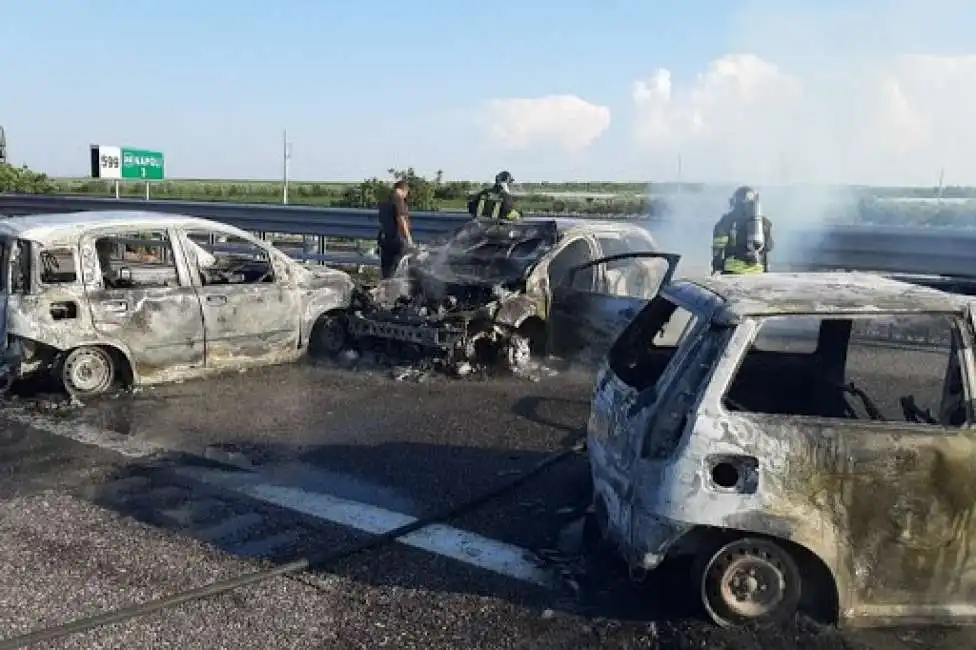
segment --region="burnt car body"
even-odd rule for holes
[[[472,359],[487,350],[501,353],[509,366],[517,366],[534,355],[572,355],[610,341],[642,304],[655,294],[667,270],[652,236],[637,224],[594,220],[538,217],[512,222],[476,218],[463,227],[442,246],[427,251],[404,266],[398,277],[382,282],[370,291],[366,304],[350,313],[348,324],[353,338],[396,341],[442,352],[450,357]]]
[[[973,406],[976,375],[972,298],[865,273],[771,274],[753,277],[723,276],[666,285],[616,340],[598,376],[587,429],[594,494],[594,528],[639,576],[672,560],[691,560],[695,596],[713,621],[724,626],[783,620],[802,607],[848,626],[927,622],[973,622],[976,618],[976,558],[971,549],[976,529],[976,435]],[[662,327],[677,321],[685,324],[662,337]]]
[[[101,394],[118,380],[137,386],[200,376],[217,371],[297,360],[312,344],[330,346],[334,331],[333,317],[347,309],[354,285],[348,274],[330,269],[305,267],[264,242],[234,227],[199,218],[132,211],[25,216],[0,219],[0,372],[6,385],[19,378],[39,373],[55,373],[73,395]]]

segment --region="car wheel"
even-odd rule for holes
[[[61,382],[68,393],[76,397],[89,397],[101,394],[110,389],[114,383],[116,372],[116,364],[110,353],[103,348],[92,346],[87,346],[74,349],[65,358],[61,366]]]
[[[517,370],[527,365],[531,359],[531,342],[529,338],[523,334],[515,332],[507,340],[504,347],[504,359],[507,367],[511,370]]]
[[[795,561],[789,552],[774,542],[758,538],[741,538],[725,545],[699,565],[696,571],[699,596],[706,613],[718,625],[726,628],[747,625],[768,626],[786,621],[796,613],[802,592],[800,572]]]
[[[347,346],[349,342],[349,337],[346,325],[345,315],[341,312],[330,312],[319,317],[312,330],[309,343],[309,351],[314,356],[326,358],[331,358],[340,354]]]

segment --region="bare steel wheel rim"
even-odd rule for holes
[[[787,569],[781,559],[766,549],[758,546],[732,548],[713,562],[708,578],[717,586],[718,605],[734,619],[745,620],[757,620],[773,614],[783,604],[787,588]]]
[[[69,388],[82,393],[95,393],[105,389],[110,383],[112,379],[112,363],[107,354],[100,350],[94,348],[90,349],[77,350],[70,355],[65,364],[64,375]]]
[[[513,335],[509,341],[507,347],[507,359],[508,363],[511,368],[517,368],[523,366],[529,362],[531,355],[530,343],[527,337],[519,335]]]

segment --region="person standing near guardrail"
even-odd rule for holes
[[[400,261],[408,249],[414,247],[407,201],[409,193],[409,186],[406,180],[400,180],[395,183],[389,200],[382,203],[379,208],[379,221],[380,227],[377,240],[380,256],[382,278],[386,279],[392,276]]]
[[[488,218],[508,220],[517,220],[521,218],[521,214],[514,206],[514,198],[511,191],[511,185],[516,182],[508,171],[503,171],[496,175],[494,185],[490,188],[484,189],[471,197],[468,203],[469,214],[474,218]]]

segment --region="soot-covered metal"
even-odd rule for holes
[[[332,315],[346,311],[354,288],[349,275],[332,269],[308,269],[239,229],[199,218],[126,211],[18,217],[0,221],[5,263],[0,294],[0,339],[3,343],[3,362],[0,367],[6,385],[16,379],[40,373],[54,374],[76,397],[101,393],[121,381],[135,386],[203,376],[215,372],[292,361],[303,354],[327,328]]]
[[[587,430],[599,528],[637,572],[654,569],[667,559],[693,557],[697,568],[695,590],[712,618],[727,626],[788,615],[802,604],[829,610],[845,624],[976,621],[976,520],[976,442],[971,435],[976,374],[973,317],[968,298],[865,274],[770,274],[762,278],[721,278],[670,285],[629,327],[616,344],[599,376]],[[689,328],[666,345],[647,345],[679,309],[691,316]]]
[[[467,224],[443,246],[408,255],[395,277],[361,291],[354,299],[347,323],[350,334],[359,345],[397,345],[417,348],[450,364],[500,361],[514,371],[528,363],[532,356],[557,352],[551,335],[558,313],[576,316],[588,306],[567,291],[571,268],[598,260],[602,255],[621,251],[655,252],[654,239],[638,225],[585,220],[533,219],[512,223],[478,219]],[[576,293],[618,298],[606,284],[611,273],[600,266],[586,276],[589,283]],[[638,285],[651,291],[636,297],[641,303],[653,295],[663,276],[659,268],[638,266],[636,273],[655,277]],[[619,314],[613,313],[608,326],[619,328]],[[605,314],[598,309],[589,319],[599,321]],[[567,319],[566,329],[572,329],[581,323]]]

